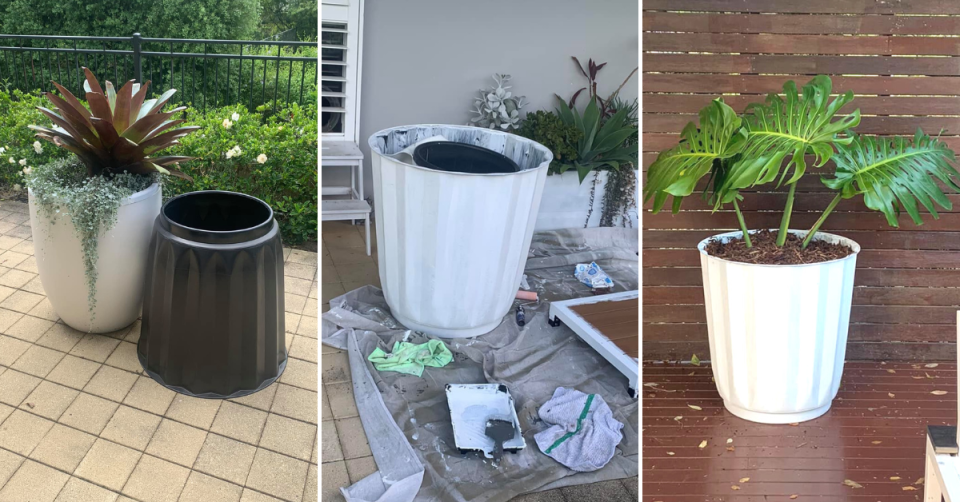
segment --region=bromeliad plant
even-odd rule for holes
[[[25,181],[41,216],[54,223],[58,215],[68,215],[81,242],[88,293],[88,306],[93,317],[95,303],[99,236],[116,224],[117,213],[123,199],[148,188],[158,180],[157,174],[169,174],[186,179],[191,178],[171,166],[192,159],[185,156],[154,156],[160,151],[179,144],[178,140],[200,128],[193,126],[172,128],[184,122],[173,117],[186,108],[180,106],[165,113],[162,109],[176,91],[172,88],[155,99],[146,99],[149,82],[141,86],[130,80],[118,92],[108,80],[105,91],[89,69],[83,67],[86,77],[84,84],[87,107],[65,88],[53,82],[60,96],[48,92],[44,95],[53,105],[53,110],[38,105],[38,110],[54,123],[51,127],[29,126],[37,137],[50,142],[76,155],[80,162],[59,160],[41,166],[24,168]]]
[[[699,125],[690,122],[682,131],[680,145],[661,153],[649,168],[644,191],[644,203],[653,198],[652,212],[658,213],[671,195],[673,213],[679,212],[683,198],[692,194],[701,180],[709,176],[703,195],[717,211],[727,204],[733,204],[746,247],[753,247],[738,202],[744,199],[739,191],[772,182],[787,188],[787,197],[776,242],[778,247],[786,243],[797,183],[807,170],[806,155],[812,155],[818,168],[833,160],[837,168],[833,177],[821,177],[822,183],[837,193],[801,242],[805,249],[826,219],[841,200],[863,195],[866,207],[883,212],[889,225],[897,227],[899,213],[904,209],[916,224],[922,224],[919,206],[926,208],[934,218],[938,217],[934,203],[951,210],[952,204],[935,180],[958,192],[960,188],[954,179],[960,175],[952,165],[954,154],[945,144],[918,129],[913,139],[858,136],[851,129],[860,123],[859,109],[846,116],[836,117],[840,109],[854,99],[853,93],[849,91],[831,100],[832,83],[829,77],[821,75],[808,82],[799,93],[793,80],[783,85],[783,97],[771,93],[764,103],[749,104],[742,118],[719,97],[699,112]]]

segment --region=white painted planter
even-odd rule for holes
[[[801,265],[756,265],[725,260],[708,255],[704,249],[709,240],[739,238],[742,232],[736,231],[707,239],[699,243],[710,346],[711,364],[716,385],[727,409],[736,416],[755,422],[775,424],[792,423],[813,419],[827,412],[839,388],[844,362],[857,254],[861,249],[855,241],[819,231],[817,238],[848,245],[854,252],[845,258],[821,263]],[[802,238],[806,231],[790,231]]]
[[[376,225],[380,279],[386,300],[395,318],[409,328],[442,338],[471,337],[487,333],[497,327],[510,308],[517,292],[529,249],[546,176],[552,153],[542,145],[518,136],[481,128],[445,125],[416,125],[391,128],[373,134],[369,140],[372,156]],[[387,156],[429,137],[441,135],[452,141],[477,145],[506,155],[521,167],[521,172],[504,174],[468,174],[439,171],[397,161]]]
[[[536,232],[574,228],[598,227],[601,219],[603,197],[608,173],[604,171],[590,173],[581,184],[578,175],[575,171],[568,171],[560,175],[548,175],[545,182],[544,193],[540,206],[535,227]],[[630,214],[632,228],[639,228],[638,212],[635,207]],[[598,179],[593,204],[593,210],[590,214],[590,193],[595,179]],[[635,171],[637,181],[636,194],[640,194],[640,172]],[[589,222],[586,220],[589,213]]]
[[[147,258],[154,222],[161,208],[161,189],[156,183],[124,200],[118,211],[116,225],[99,238],[95,315],[92,323],[88,303],[88,292],[82,257],[81,244],[68,214],[64,213],[57,215],[52,222],[39,214],[31,191],[28,199],[37,266],[43,287],[57,315],[67,324],[75,329],[86,332],[103,333],[111,332],[132,324],[140,314]]]

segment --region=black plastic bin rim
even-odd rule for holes
[[[507,132],[499,130],[479,127],[447,124],[415,124],[386,128],[372,134],[368,139],[368,144],[373,154],[386,157],[392,162],[417,169],[450,176],[487,177],[526,175],[542,170],[547,170],[553,159],[553,153],[547,148],[538,142]],[[397,132],[410,132],[418,129],[433,130],[438,134],[444,132],[460,134],[480,134],[496,136],[515,145],[525,147],[528,156],[521,160],[507,156],[519,165],[521,171],[505,173],[469,173],[442,171],[405,162],[389,157],[414,143],[408,144],[391,152],[384,152],[381,148],[378,140],[383,139]],[[458,141],[457,137],[445,136],[447,141],[474,145],[487,148],[474,142]],[[506,155],[507,154],[490,149],[495,152]],[[419,139],[427,139],[427,135]]]
[[[261,199],[245,194],[236,192],[215,190],[188,192],[172,198],[163,204],[158,219],[162,222],[162,226],[174,236],[189,241],[207,244],[230,244],[243,243],[261,239],[272,231],[276,225],[272,208]],[[265,217],[261,223],[248,227],[224,231],[220,230],[210,230],[192,227],[176,222],[168,216],[168,210],[172,204],[179,204],[192,197],[210,196],[235,197],[242,199],[246,202],[258,205],[265,211]]]

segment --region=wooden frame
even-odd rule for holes
[[[632,358],[571,308],[580,305],[635,299],[639,299],[639,290],[622,292],[553,302],[550,305],[548,322],[553,326],[558,326],[561,322],[566,325],[617,369],[628,378],[631,397],[638,396],[639,366],[638,358]]]

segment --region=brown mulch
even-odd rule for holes
[[[792,265],[824,262],[842,258],[852,254],[852,249],[838,243],[831,243],[814,238],[806,248],[802,249],[802,239],[792,234],[788,235],[786,242],[781,248],[776,245],[777,233],[769,230],[763,230],[751,235],[752,247],[747,248],[743,239],[735,239],[725,242],[715,240],[708,243],[705,250],[709,255],[728,260],[753,264]]]

